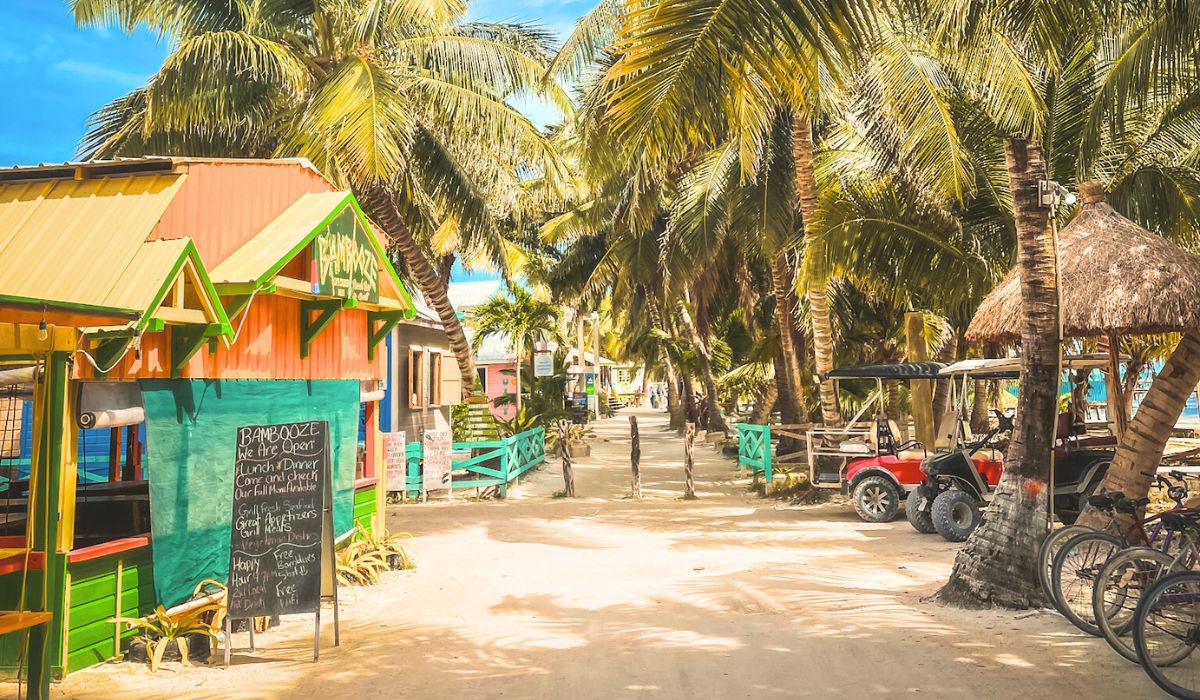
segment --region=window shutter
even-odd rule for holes
[[[410,348],[408,356],[407,379],[408,408],[419,408],[418,380],[417,367],[418,362],[419,352]]]
[[[456,405],[462,401],[462,388],[461,375],[455,355],[451,354],[440,355],[440,398],[444,405]]]
[[[442,405],[442,388],[441,384],[442,364],[443,354],[430,352],[429,368],[431,378],[430,385],[431,399],[430,403],[433,407]]]

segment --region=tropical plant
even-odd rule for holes
[[[215,623],[207,619],[210,615],[223,616],[224,605],[220,603],[210,603],[190,609],[184,613],[171,616],[162,605],[156,606],[153,615],[147,618],[114,617],[109,621],[118,625],[124,624],[129,629],[138,629],[143,632],[136,639],[145,644],[151,672],[155,672],[160,668],[165,654],[171,645],[175,645],[179,652],[182,665],[189,665],[188,638],[194,635],[201,635],[217,643],[220,620],[220,616]]]
[[[339,583],[346,585],[373,585],[380,582],[382,573],[391,570],[403,570],[415,568],[415,563],[400,542],[412,536],[405,533],[394,534],[383,532],[377,534],[356,526],[349,542],[337,552],[336,576]]]
[[[87,158],[173,153],[203,156],[306,156],[333,182],[353,190],[375,223],[381,226],[408,274],[439,316],[459,364],[466,392],[477,377],[469,344],[447,294],[450,270],[457,256],[487,260],[507,272],[520,255],[501,233],[529,210],[528,201],[554,191],[565,171],[548,138],[508,102],[515,94],[537,94],[569,113],[571,102],[554,81],[543,80],[550,58],[550,35],[527,25],[464,21],[466,0],[413,3],[406,0],[321,0],[314,2],[210,2],[203,0],[71,0],[77,23],[87,26],[147,27],[171,38],[172,51],[158,72],[143,86],[98,111],[79,150]]]
[[[511,298],[502,292],[472,310],[471,320],[475,333],[473,346],[476,353],[485,338],[495,335],[504,336],[508,342],[508,349],[514,352],[516,360],[516,375],[521,376],[522,359],[527,348],[530,354],[528,366],[532,367],[534,354],[538,342],[553,341],[560,344],[566,344],[561,329],[561,311],[558,306],[539,299],[523,287],[515,285],[510,288]],[[519,381],[515,401],[519,412],[522,406],[523,382]]]
[[[584,444],[588,438],[594,436],[594,431],[585,425],[571,422],[566,429],[566,442],[571,445]],[[556,426],[552,429],[548,429],[545,436],[546,448],[548,452],[557,453],[563,443],[563,431]]]

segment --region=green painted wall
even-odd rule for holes
[[[362,529],[368,532],[372,530],[372,519],[376,511],[376,486],[372,485],[355,490],[353,516],[355,524]]]
[[[67,674],[104,661],[114,656],[114,637],[116,626],[110,621],[116,614],[117,576],[118,562],[121,566],[121,615],[127,617],[140,617],[152,613],[156,603],[154,590],[151,548],[147,546],[69,565],[71,578],[67,644]],[[137,635],[137,630],[122,630],[122,650],[127,646],[127,639]]]

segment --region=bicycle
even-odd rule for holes
[[[1200,572],[1189,571],[1168,575],[1158,580],[1143,596],[1136,611],[1133,627],[1134,643],[1140,663],[1147,674],[1160,688],[1178,698],[1200,700],[1200,658],[1193,653],[1200,640]]]
[[[1042,542],[1039,548],[1038,557],[1039,564],[1038,571],[1039,584],[1046,597],[1061,614],[1060,604],[1053,591],[1051,577],[1054,557],[1070,539],[1084,533],[1095,532],[1094,528],[1088,526],[1073,524],[1061,528],[1049,534]],[[1090,496],[1088,502],[1090,506],[1108,514],[1111,518],[1108,527],[1115,527],[1116,520],[1111,515],[1116,502],[1124,497],[1123,492],[1110,492]]]
[[[1125,529],[1112,511],[1133,517],[1151,501],[1147,498],[1134,499],[1117,498],[1110,512],[1110,520],[1103,530],[1080,533],[1068,539],[1055,555],[1051,568],[1050,598],[1057,609],[1080,629],[1094,636],[1103,636],[1104,632],[1096,621],[1093,605],[1094,590],[1100,569],[1119,551],[1134,546],[1155,546],[1161,551],[1170,555],[1174,540],[1169,530],[1165,537],[1158,515],[1142,518]],[[1168,475],[1179,483],[1173,486],[1169,480],[1161,475],[1156,476],[1156,483],[1176,503],[1172,512],[1184,512],[1184,501],[1187,497],[1186,477],[1182,472],[1172,471]]]
[[[1135,547],[1118,552],[1100,569],[1094,585],[1092,601],[1092,616],[1103,638],[1121,656],[1134,663],[1140,663],[1131,633],[1137,607],[1145,592],[1158,580],[1169,573],[1193,569],[1200,558],[1200,552],[1191,522],[1197,513],[1182,510],[1182,499],[1175,499],[1179,510],[1162,513],[1159,521],[1161,528],[1166,533],[1158,544],[1162,547]],[[1177,532],[1180,538],[1178,549],[1174,555],[1170,554]]]

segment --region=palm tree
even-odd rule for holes
[[[486,337],[494,335],[504,335],[508,340],[510,349],[515,353],[518,388],[516,396],[516,406],[518,413],[522,407],[521,362],[526,347],[530,349],[529,367],[533,367],[533,355],[539,342],[553,341],[564,346],[566,341],[562,334],[562,314],[558,306],[536,298],[522,286],[511,286],[511,298],[501,292],[473,310],[471,320],[476,333],[473,342],[473,349],[476,353]]]
[[[1171,178],[1139,166],[1136,151],[1113,153],[1112,146],[1139,139],[1153,141],[1156,130],[1171,131],[1170,120],[1149,120],[1158,125],[1148,133],[1138,125],[1162,106],[1169,89],[1177,70],[1191,72],[1184,54],[1193,46],[1198,27],[1194,10],[1176,11],[1149,3],[1127,3],[1100,11],[1088,2],[1065,2],[1033,8],[1031,4],[967,1],[938,4],[928,16],[945,52],[940,55],[969,95],[1003,135],[1021,279],[1022,307],[1022,367],[1017,426],[1000,485],[983,521],[958,554],[950,580],[938,595],[944,600],[971,605],[984,603],[1023,607],[1040,601],[1035,574],[1037,544],[1046,531],[1045,498],[1056,402],[1059,327],[1050,211],[1039,195],[1039,187],[1053,173],[1056,179],[1079,182],[1099,176],[1134,190],[1138,178],[1154,179],[1159,190],[1172,191]],[[1144,212],[1161,221],[1171,218],[1167,207]],[[1170,403],[1175,387],[1164,387],[1155,400]],[[1183,355],[1190,358],[1195,349],[1182,342]],[[1141,173],[1135,177],[1123,169],[1127,164]]]
[[[80,25],[116,25],[129,30],[141,24],[170,37],[173,51],[148,83],[96,113],[80,149],[88,157],[178,153],[221,156],[301,156],[309,158],[328,178],[355,191],[370,216],[381,226],[414,282],[439,315],[459,363],[465,390],[475,382],[474,361],[459,319],[447,296],[448,271],[456,253],[482,256],[502,265],[510,253],[496,220],[518,207],[514,202],[532,172],[552,188],[562,175],[562,167],[547,137],[507,103],[510,96],[524,92],[539,94],[570,111],[570,101],[553,82],[542,80],[550,58],[550,36],[526,25],[463,22],[467,4],[461,0],[415,3],[404,0],[318,0],[314,2],[208,2],[204,0],[72,0],[72,8]]]

